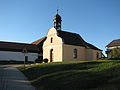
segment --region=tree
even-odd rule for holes
[[[112,60],[113,59],[120,59],[120,48],[113,48],[111,52],[109,54]]]

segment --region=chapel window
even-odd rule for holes
[[[76,58],[77,58],[77,49],[74,49],[73,52],[73,57]]]
[[[51,38],[50,42],[53,43],[53,38]]]

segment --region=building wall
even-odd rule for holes
[[[93,54],[93,59],[91,60],[96,60],[102,57],[102,53],[101,55],[102,51],[96,50],[92,50]],[[98,58],[97,57],[97,53],[99,53]]]
[[[120,48],[120,46],[114,46],[112,47],[105,47],[108,49]]]
[[[96,60],[102,57],[102,51],[92,49],[88,48],[87,50],[86,48],[86,59],[87,61],[92,60]],[[97,57],[97,53],[99,53],[98,58]]]
[[[51,62],[62,62],[62,45],[56,45],[54,46],[49,46],[44,48],[43,51],[43,59],[47,58],[49,61],[50,63],[50,52],[52,48],[53,50],[53,61]]]
[[[20,52],[16,52],[8,51],[0,51],[0,60],[13,60],[20,61],[24,61],[24,54]],[[28,61],[34,61],[37,57],[38,59],[38,54],[36,53],[27,53],[26,56],[28,56]]]
[[[86,60],[88,61],[93,60],[93,50],[89,48],[86,48]]]
[[[52,28],[48,31],[47,38],[44,43],[43,46],[43,59],[47,58],[49,61],[50,63],[50,50],[53,49],[53,62],[62,62],[62,43],[63,45],[62,40],[61,38],[57,36],[57,32],[56,29]],[[53,39],[51,44],[51,37]]]
[[[85,47],[80,46],[82,47],[78,46],[68,45],[64,44],[63,47],[63,61],[82,61],[86,60],[85,55]],[[77,49],[77,58],[74,58],[73,53],[74,55],[74,49]]]

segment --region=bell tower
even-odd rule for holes
[[[57,8],[57,13],[54,17],[53,22],[54,20],[54,28],[57,30],[61,30],[61,21],[62,21],[61,17],[58,13],[58,9]]]

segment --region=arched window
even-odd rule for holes
[[[53,38],[51,38],[50,42],[53,43]]]
[[[73,57],[76,58],[77,58],[77,49],[74,49],[73,53]]]
[[[96,58],[99,59],[99,53],[97,51]]]

